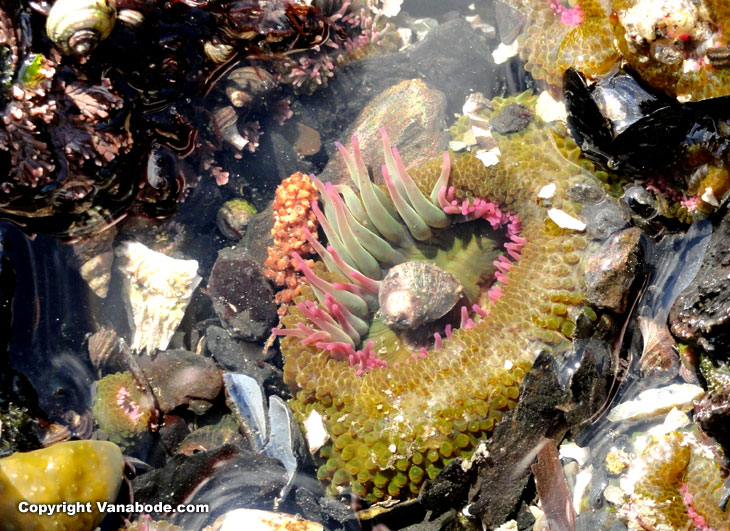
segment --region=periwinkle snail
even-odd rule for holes
[[[66,55],[74,54],[80,56],[88,56],[98,43],[109,36],[114,26],[117,15],[117,9],[114,0],[57,0],[49,12],[46,24],[46,31],[52,42]]]

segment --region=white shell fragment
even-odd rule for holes
[[[486,150],[482,149],[478,150],[475,155],[477,159],[483,163],[485,167],[489,167],[498,164],[500,161],[501,151],[496,147],[490,150]]]
[[[559,448],[559,455],[562,460],[567,458],[575,460],[581,467],[588,463],[592,453],[588,447],[580,447],[574,442],[562,443]]]
[[[581,232],[586,229],[586,224],[580,220],[568,214],[562,210],[554,208],[550,208],[548,211],[548,215],[552,221],[556,223],[561,228],[573,230]]]
[[[702,201],[708,204],[717,208],[721,205],[718,200],[714,194],[712,187],[706,187],[704,192],[701,197]]]
[[[693,402],[702,396],[704,392],[700,386],[689,384],[674,384],[660,388],[646,390],[639,394],[635,399],[619,404],[608,413],[607,417],[611,422],[633,421],[642,420],[662,415],[675,408],[681,411],[688,411],[692,406]]]
[[[556,188],[557,188],[555,183],[551,183],[542,187],[538,193],[537,197],[540,199],[550,199],[554,196],[556,192]]]
[[[516,38],[511,45],[505,45],[504,43],[500,43],[498,47],[492,52],[493,59],[495,64],[501,64],[505,62],[512,57],[516,56],[519,50],[518,40]]]
[[[239,508],[228,512],[221,516],[210,526],[205,527],[202,531],[237,531],[241,530],[252,531],[285,531],[295,529],[299,531],[321,531],[325,528],[320,524],[309,521],[290,514],[244,508]]]
[[[315,453],[326,444],[329,439],[329,435],[324,425],[322,417],[314,408],[304,422],[304,427],[308,445],[311,453]]]
[[[150,355],[156,350],[166,349],[183,316],[194,291],[202,279],[197,273],[198,265],[197,261],[176,259],[152,250],[138,242],[124,242],[115,251],[118,261],[118,268],[123,276],[123,286],[122,291],[132,333],[131,348],[137,352],[145,351]]]
[[[543,91],[538,98],[535,108],[535,112],[538,117],[545,122],[559,121],[566,122],[567,120],[567,113],[565,105],[562,101],[555,100],[548,91]]]

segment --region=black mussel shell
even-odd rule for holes
[[[673,162],[670,158],[678,151],[671,148],[677,146],[684,140],[692,125],[695,112],[662,94],[654,93],[647,89],[629,72],[619,71],[589,86],[582,74],[571,68],[565,73],[563,89],[568,117],[568,126],[574,138],[585,155],[592,160],[615,171],[636,172]]]

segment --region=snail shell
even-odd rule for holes
[[[223,63],[229,60],[234,54],[234,49],[231,45],[224,43],[215,43],[207,40],[203,45],[206,56],[214,62],[217,63]]]
[[[73,54],[81,56],[89,55],[96,45],[102,40],[108,37],[113,29],[117,13],[114,0],[58,0],[54,4],[49,13],[46,24],[46,31],[52,42],[65,54]]]
[[[429,262],[405,262],[392,267],[381,283],[379,291],[380,315],[388,326],[399,329],[415,329],[425,324],[441,318],[453,308],[461,297],[463,289],[460,283],[454,276]]]

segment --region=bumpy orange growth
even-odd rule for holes
[[[267,249],[269,257],[265,262],[264,274],[277,286],[285,288],[276,295],[276,302],[281,303],[288,303],[300,293],[299,274],[291,255],[293,251],[305,256],[314,252],[301,230],[307,228],[316,239],[318,223],[310,205],[318,196],[317,190],[307,175],[297,172],[282,181],[276,191],[273,206],[275,222],[271,232],[274,238],[274,244]]]

